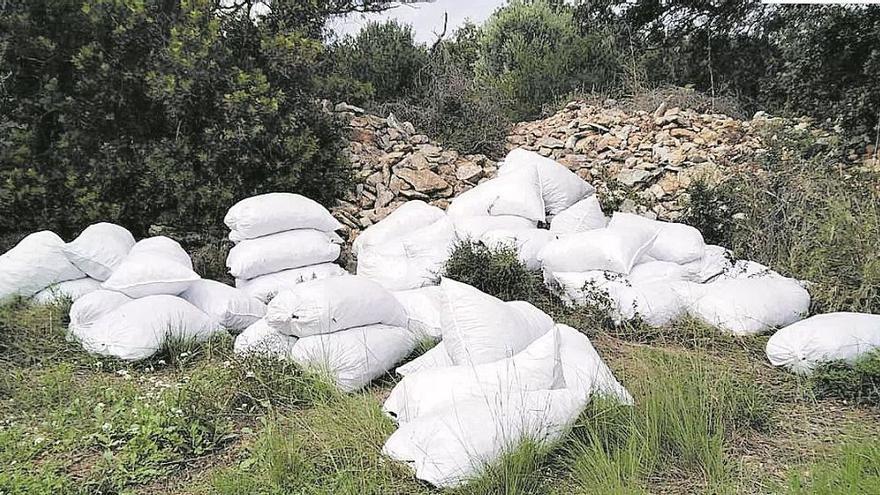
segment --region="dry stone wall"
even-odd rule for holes
[[[612,105],[596,106],[583,101],[573,101],[549,118],[515,124],[507,139],[507,148],[524,147],[559,161],[596,187],[606,203],[613,203],[616,210],[640,213],[666,220],[678,220],[688,202],[687,187],[699,178],[713,184],[723,177],[728,167],[753,166],[755,154],[762,152],[761,126],[784,124],[811,130],[809,119],[785,120],[759,112],[750,120],[738,120],[722,114],[705,114],[686,109],[669,108],[663,103],[653,112],[626,112]],[[380,220],[406,200],[420,199],[444,208],[452,198],[497,173],[497,161],[483,155],[463,155],[441,146],[416,130],[411,123],[398,121],[392,114],[385,118],[365,113],[362,109],[342,103],[326,110],[335,112],[348,120],[350,131],[349,153],[355,176],[354,186],[332,211],[354,233]],[[831,134],[813,129],[818,139],[827,139]]]

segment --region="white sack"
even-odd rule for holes
[[[87,277],[79,279],[61,282],[52,285],[34,295],[33,301],[38,304],[52,304],[61,302],[66,300],[75,301],[81,297],[89,293],[100,289],[101,283],[100,281]]]
[[[595,188],[560,163],[534,152],[520,148],[516,148],[507,154],[498,172],[499,176],[503,176],[521,169],[534,167],[540,180],[542,196],[545,204],[546,214],[555,215],[574,204],[578,201],[595,192]]]
[[[444,277],[440,285],[443,292],[443,309],[441,316],[443,339],[447,351],[455,364],[478,364],[495,361],[511,356],[522,350],[547,330],[533,326],[534,320],[525,317],[520,311],[496,298],[470,286]]]
[[[544,229],[529,228],[527,229],[499,229],[486,231],[480,238],[481,242],[486,246],[496,248],[500,246],[507,246],[517,250],[518,258],[529,270],[540,270],[541,264],[537,258],[539,253],[548,243],[557,238],[556,234]]]
[[[64,253],[70,261],[89,277],[101,281],[106,280],[127,255],[135,243],[135,239],[129,231],[123,227],[112,223],[101,222],[89,226],[82,231],[78,237],[63,247]]]
[[[646,230],[617,229],[609,227],[563,236],[548,243],[538,256],[545,271],[556,272],[583,272],[593,270],[607,270],[625,274],[629,273],[645,252],[650,248],[656,234]]]
[[[236,337],[234,343],[234,354],[244,357],[253,356],[259,356],[284,360],[291,359],[293,346],[297,342],[297,338],[281,334],[268,326],[264,319],[259,319],[246,328],[243,332]]]
[[[537,339],[520,352],[511,357],[488,363],[473,365],[468,364],[441,368],[428,369],[408,375],[394,387],[383,406],[383,411],[400,423],[409,422],[419,417],[444,410],[464,401],[476,399],[494,403],[511,395],[520,395],[527,391],[548,390],[564,386],[560,356],[559,332],[554,330]]]
[[[442,341],[421,355],[411,361],[396,368],[395,372],[401,376],[407,376],[422,370],[454,366],[455,364],[449,355],[443,342]]]
[[[688,306],[678,290],[678,285],[683,283],[676,281],[657,281],[637,284],[630,282],[626,277],[613,272],[597,271],[587,272],[562,272],[553,274],[553,281],[560,287],[562,300],[573,305],[589,305],[603,307],[609,311],[617,324],[638,318],[653,326],[666,326],[686,314]]]
[[[139,240],[130,250],[128,255],[141,254],[150,254],[172,260],[192,270],[193,265],[190,257],[178,242],[165,236],[155,236]]]
[[[500,229],[507,230],[513,230],[536,229],[538,223],[533,220],[517,216],[507,215],[500,215],[498,216],[478,216],[457,218],[453,219],[453,223],[457,239],[462,241],[466,240],[479,241],[483,236],[487,232]]]
[[[102,288],[122,292],[131,297],[136,298],[157,295],[178,295],[200,278],[194,271],[173,258],[147,252],[131,252],[102,285]]]
[[[431,415],[427,415],[402,425],[385,443],[382,452],[395,460],[407,463],[414,471],[416,477],[439,487],[451,487],[458,486],[480,475],[488,465],[496,463],[503,454],[512,451],[526,439],[541,444],[556,442],[570,429],[585,406],[587,402],[564,389],[536,392],[526,392],[519,396],[513,395],[495,404],[478,399],[465,402]]]
[[[451,366],[455,364],[446,349],[445,343],[441,341],[422,355],[396,369],[397,373],[402,376],[408,375],[420,370]],[[551,317],[535,306],[525,301],[511,301],[503,303],[517,311],[535,335],[542,335],[554,327],[554,323]],[[440,319],[439,313],[443,309],[439,307],[436,318]]]
[[[616,400],[623,404],[629,405],[633,404],[633,398],[615,377],[613,373],[592,345],[588,337],[574,328],[557,323],[556,328],[560,336],[560,356],[565,387],[580,398],[586,399],[595,393],[601,394]]]
[[[733,256],[731,251],[720,246],[714,245],[706,245],[703,258],[699,262],[699,269],[693,281],[703,283],[710,281],[727,272],[733,268]]]
[[[447,214],[456,219],[472,216],[491,216],[508,215],[524,217],[537,222],[545,220],[545,208],[541,193],[541,184],[535,168],[523,167],[506,174],[483,182],[453,199],[447,210]]]
[[[322,231],[331,231],[339,229],[343,226],[330,214],[328,210],[313,200],[297,194],[276,192],[251,197],[241,200],[229,209],[223,221],[229,229],[234,231],[239,239],[249,239],[294,229],[314,229]]]
[[[280,271],[250,279],[235,279],[235,286],[248,294],[266,303],[270,301],[277,293],[285,289],[292,288],[303,282],[347,275],[349,274],[342,267],[333,263],[323,263]]]
[[[699,277],[697,270],[701,267],[695,264],[680,265],[676,263],[664,261],[649,261],[635,265],[627,277],[632,284],[640,284],[657,282],[690,281]]]
[[[187,290],[181,293],[180,297],[194,305],[216,321],[218,326],[231,330],[240,331],[245,329],[264,316],[266,312],[266,306],[263,302],[241,290],[216,281],[202,279],[192,283]]]
[[[394,295],[375,282],[361,276],[346,276],[330,278],[302,283],[279,293],[268,305],[266,317],[268,325],[284,334],[300,337],[330,333],[354,327],[377,324],[405,327],[407,323],[407,314]]]
[[[828,361],[842,360],[852,364],[861,356],[880,347],[880,315],[848,312],[833,313],[816,315],[790,325],[776,332],[769,340],[766,346],[766,353],[769,360],[774,366],[783,366],[798,374],[809,374],[817,366]]]
[[[598,198],[594,195],[590,195],[556,214],[552,219],[550,223],[550,231],[559,234],[583,232],[606,227],[607,219],[602,211]]]
[[[737,260],[726,270],[721,274],[713,279],[712,282],[737,279],[752,279],[773,278],[786,279],[781,274],[760,263],[748,260]]]
[[[313,335],[299,339],[291,350],[291,358],[303,367],[329,374],[339,389],[346,392],[351,392],[361,389],[373,380],[385,374],[415,349],[417,340],[407,328],[377,324],[348,329],[328,334]]]
[[[704,285],[704,293],[689,310],[691,314],[708,324],[735,335],[744,335],[757,334],[775,328],[789,325],[803,318],[808,312],[810,304],[810,295],[796,280],[781,278],[759,278],[757,279],[736,279],[719,281]]]
[[[441,289],[437,286],[430,286],[410,290],[398,291],[392,293],[404,309],[407,316],[407,328],[420,338],[441,338],[441,327],[440,314],[442,307],[442,296]]]
[[[193,305],[178,297],[169,295],[153,295],[130,301],[102,316],[80,335],[80,341],[87,352],[132,361],[148,358],[162,348],[163,344],[169,339],[204,341],[219,331],[210,317]]]
[[[41,231],[29,235],[23,239],[14,247],[0,256],[0,301],[16,295],[29,297],[55,283],[81,278],[85,275],[72,264],[63,253],[64,241],[51,231]]]
[[[340,253],[340,246],[332,242],[328,235],[323,232],[312,229],[298,229],[242,241],[233,247],[229,252],[226,263],[229,273],[236,278],[248,279],[289,269],[329,262],[336,260]]]
[[[370,226],[358,235],[352,245],[352,252],[357,256],[362,249],[381,244],[388,241],[409,235],[414,231],[432,224],[445,217],[445,213],[442,209],[419,200],[411,200],[401,205],[379,222]]]
[[[408,235],[377,245],[362,249],[357,258],[357,274],[375,281],[390,290],[405,290],[436,284],[440,273],[449,256],[455,237],[451,221],[447,218],[443,218],[433,224],[413,232]]]
[[[700,259],[704,256],[705,246],[702,234],[695,228],[684,224],[658,221],[649,219],[638,215],[618,212],[613,215],[608,227],[632,231],[643,231],[651,235],[657,235],[646,254],[656,260],[673,262],[681,264]]]
[[[79,340],[88,335],[89,330],[93,324],[106,314],[133,300],[133,299],[120,292],[100,289],[89,293],[76,300],[71,306],[69,313],[68,333],[76,339]]]

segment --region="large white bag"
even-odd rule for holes
[[[527,391],[546,390],[564,387],[564,382],[560,357],[559,331],[549,332],[512,357],[493,362],[475,365],[470,364],[423,370],[407,376],[394,387],[383,406],[383,411],[400,423],[404,423],[425,415],[441,411],[463,401],[480,399],[493,403],[511,394],[517,395]]]
[[[720,276],[729,271],[733,268],[733,255],[731,251],[720,246],[714,245],[706,245],[703,258],[699,262],[699,268],[692,281],[700,283],[706,283]]]
[[[535,168],[524,167],[513,171],[505,175],[488,180],[461,194],[452,201],[447,210],[447,214],[457,219],[470,216],[491,216],[508,215],[524,217],[534,221],[545,221],[545,211],[544,202],[541,195],[541,184]]]
[[[767,342],[766,353],[769,360],[774,366],[783,366],[798,374],[810,374],[817,365],[835,360],[842,360],[853,364],[859,357],[880,347],[880,315],[849,312],[832,313],[816,315],[792,324],[776,332]]]
[[[270,301],[277,293],[285,289],[291,288],[302,282],[340,276],[349,275],[342,267],[333,263],[323,263],[319,264],[290,269],[257,277],[252,279],[235,279],[236,287],[266,303]]]
[[[234,353],[241,357],[258,356],[284,360],[291,359],[294,345],[298,338],[281,334],[270,327],[264,319],[259,319],[246,328],[242,333],[237,336],[234,342]]]
[[[80,279],[64,281],[50,286],[42,290],[33,296],[33,301],[38,304],[52,304],[59,303],[66,300],[75,301],[81,297],[89,293],[100,289],[101,281],[86,277]]]
[[[567,208],[561,211],[553,217],[550,223],[550,231],[559,234],[584,232],[589,230],[598,229],[606,227],[607,219],[602,211],[598,198],[594,195],[590,195]]]
[[[302,283],[279,293],[268,305],[266,319],[269,325],[282,333],[299,337],[330,333],[350,328],[376,324],[406,327],[407,316],[405,311],[394,295],[376,283],[364,277],[356,276],[330,278]]]
[[[240,331],[245,329],[264,316],[266,312],[266,306],[263,302],[241,290],[216,281],[203,279],[193,282],[186,290],[180,294],[180,297],[189,302],[213,318],[217,325],[228,330]]]
[[[543,265],[544,272],[582,272],[594,270],[605,270],[628,274],[644,253],[650,248],[656,234],[644,229],[634,230],[608,227],[563,236],[548,243],[538,256]]]
[[[706,323],[727,332],[737,335],[747,335],[761,333],[771,329],[789,325],[805,317],[808,312],[810,304],[810,295],[796,280],[772,277],[768,278],[723,280],[707,284],[703,287],[704,292],[689,309],[690,313]]]
[[[101,281],[106,280],[127,255],[135,243],[135,239],[129,231],[123,227],[112,223],[101,222],[89,226],[82,231],[78,237],[63,247],[63,251],[69,260],[83,272],[91,278]]]
[[[339,229],[343,226],[330,214],[328,210],[315,201],[297,194],[276,192],[250,197],[240,201],[229,209],[224,219],[226,226],[233,231],[238,239],[249,239],[294,229],[314,229],[322,231],[331,231]]]
[[[129,250],[129,255],[142,254],[148,254],[172,260],[192,270],[193,265],[190,257],[178,242],[165,236],[155,236],[140,240]]]
[[[527,229],[499,229],[486,231],[480,238],[481,242],[487,246],[492,247],[506,246],[515,249],[518,254],[518,259],[530,270],[540,270],[541,264],[537,258],[539,253],[548,243],[557,238],[556,234],[544,229],[531,228]]]
[[[23,239],[13,248],[0,256],[0,301],[16,295],[27,297],[32,296],[41,290],[55,283],[81,278],[85,275],[69,261],[62,251],[65,242],[51,231],[41,231],[29,235]]]
[[[526,168],[535,168],[539,177],[546,213],[550,215],[555,215],[574,204],[578,201],[595,192],[593,187],[563,165],[538,153],[521,148],[517,148],[510,151],[504,159],[501,167],[498,172],[499,176],[504,176],[510,173]]]
[[[664,261],[649,261],[641,263],[635,265],[627,277],[632,284],[641,284],[659,282],[692,281],[696,278],[700,278],[698,270],[702,267],[698,264],[680,265],[676,263]]]
[[[69,313],[69,319],[68,332],[75,337],[79,338],[99,319],[106,314],[114,310],[133,299],[120,292],[100,289],[84,295],[76,300],[71,306]]]
[[[441,341],[422,355],[396,369],[397,373],[402,376],[408,375],[420,370],[450,366],[455,364],[446,349],[445,343]],[[551,317],[535,306],[525,301],[510,301],[505,304],[518,312],[535,335],[542,335],[554,327],[554,323]],[[437,311],[436,318],[439,323],[441,307]]]
[[[586,399],[595,393],[612,398],[623,404],[629,405],[633,404],[633,398],[615,377],[613,373],[592,345],[588,337],[574,328],[557,323],[556,328],[560,336],[560,359],[566,388],[581,398]]]
[[[546,329],[533,325],[534,320],[523,316],[522,312],[496,298],[470,286],[444,277],[441,282],[443,309],[441,316],[443,339],[447,351],[455,364],[478,364],[495,361],[511,356],[519,352],[544,333]]]
[[[588,272],[562,272],[553,274],[554,284],[559,286],[563,300],[572,305],[589,305],[603,307],[611,312],[612,317],[617,324],[639,318],[650,325],[658,327],[668,325],[686,314],[688,307],[686,300],[680,294],[678,281],[658,281],[642,283],[632,283],[625,277],[611,272],[592,271]]]
[[[414,471],[416,477],[439,487],[451,487],[458,486],[480,475],[486,467],[497,462],[503,454],[514,451],[523,441],[532,441],[541,445],[558,441],[571,427],[586,405],[586,401],[565,389],[558,389],[510,395],[495,403],[480,399],[470,400],[430,415],[426,415],[402,425],[385,443],[382,452],[395,460],[407,463]]]
[[[323,232],[312,229],[298,229],[242,241],[233,247],[229,252],[226,263],[229,273],[236,278],[249,279],[284,270],[334,261],[340,255],[340,246],[332,242],[328,235]]]
[[[455,218],[453,222],[456,238],[463,241],[466,240],[479,241],[486,232],[499,229],[510,230],[536,229],[537,222],[523,217],[508,215],[500,215],[498,216],[479,216]]]
[[[212,335],[220,331],[210,317],[196,307],[179,297],[168,295],[153,295],[130,301],[102,316],[83,332],[81,327],[79,339],[85,350],[91,353],[132,361],[148,358],[161,349],[165,342],[170,339],[199,342],[209,339]]]
[[[696,228],[680,223],[663,222],[650,219],[634,214],[616,212],[613,215],[608,227],[632,231],[643,231],[651,235],[657,235],[646,254],[655,260],[675,262],[681,264],[701,259],[704,255],[705,247],[703,236]]]
[[[441,340],[439,343],[418,357],[396,368],[395,372],[401,376],[406,376],[424,370],[453,366],[455,365],[449,355],[443,342]]]
[[[397,238],[406,236],[417,230],[432,224],[445,217],[445,213],[442,209],[428,204],[420,200],[412,200],[401,205],[378,223],[370,226],[358,235],[352,245],[352,252],[357,256],[362,249],[381,244]]]
[[[201,278],[191,269],[172,258],[145,252],[132,253],[118,266],[109,279],[102,283],[102,288],[122,292],[131,297],[138,298],[155,295],[176,295],[186,290],[194,282]]]
[[[440,313],[442,309],[442,294],[439,285],[393,292],[395,297],[404,309],[407,316],[407,328],[421,338],[432,338],[436,339],[441,337],[441,328]]]
[[[291,358],[304,367],[329,374],[338,388],[346,392],[351,392],[361,389],[375,379],[385,374],[415,349],[417,338],[406,328],[377,324],[348,329],[328,334],[313,335],[299,339],[291,350]]]
[[[374,280],[389,290],[406,290],[436,284],[443,267],[448,258],[456,237],[451,222],[448,218],[442,218],[430,226],[417,230],[406,236],[362,249],[357,258],[357,274]]]

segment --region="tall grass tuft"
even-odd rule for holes
[[[645,350],[639,356],[644,369],[634,370],[641,379],[627,381],[636,401],[634,408],[596,398],[583,415],[566,448],[569,465],[575,483],[583,492],[602,493],[641,493],[649,491],[649,481],[662,473],[666,479],[671,474],[694,481],[715,491],[724,490],[733,478],[733,465],[726,451],[727,441],[731,435],[766,428],[770,419],[769,400],[755,384],[737,375],[731,370],[694,355]]]

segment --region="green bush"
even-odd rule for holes
[[[759,131],[766,151],[755,158],[755,167],[736,170],[712,193],[707,193],[708,204],[727,209],[722,213],[733,222],[724,226],[725,247],[732,249],[736,257],[761,262],[787,275],[812,282],[810,289],[816,311],[825,312],[840,310],[880,313],[880,243],[880,191],[875,187],[880,181],[878,173],[861,171],[841,163],[837,143],[819,141],[811,132],[769,123]],[[705,210],[704,206],[697,204],[694,208]],[[713,217],[717,210],[708,213]]]
[[[417,89],[419,73],[427,63],[428,55],[426,47],[415,42],[412,27],[393,20],[382,23],[370,22],[354,36],[348,36],[331,47],[334,73],[350,77],[366,85],[368,94],[380,102],[405,96]]]
[[[841,361],[835,361],[823,364],[816,368],[810,377],[817,395],[825,397],[836,397],[861,403],[880,405],[880,352],[875,351],[860,357],[852,364]]]
[[[92,221],[107,220],[121,223],[142,237],[152,225],[172,225],[176,228],[220,235],[225,209],[243,197],[276,190],[300,192],[329,205],[349,181],[339,124],[316,106],[316,70],[325,55],[319,31],[328,7],[320,2],[273,2],[270,14],[255,22],[244,9],[220,11],[217,2],[198,0],[187,2],[155,2],[92,0],[69,2],[38,0],[8,4],[0,18],[0,204],[0,232],[26,232],[48,228],[68,237]]]
[[[537,116],[541,111],[543,105],[578,88],[601,89],[614,85],[619,73],[617,53],[613,48],[613,39],[600,32],[585,35],[580,32],[571,8],[561,3],[542,0],[527,1],[514,0],[508,5],[497,10],[486,22],[482,29],[476,66],[477,77],[509,102],[508,115],[516,120]]]
[[[519,259],[516,248],[506,246],[490,247],[478,242],[462,241],[455,245],[443,269],[443,276],[472,286],[486,293],[506,301],[515,300],[526,300],[534,302],[539,299],[545,291],[540,273],[529,271]]]

